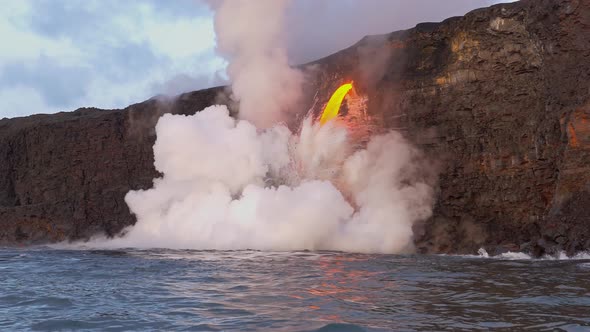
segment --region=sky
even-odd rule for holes
[[[119,108],[163,94],[170,95],[225,84],[225,60],[215,54],[214,12],[204,0],[17,0],[0,0],[0,39],[3,45],[0,51],[0,118],[74,110],[80,107]],[[471,10],[504,1],[489,0],[294,0],[287,14],[285,41],[291,63],[296,64],[311,61],[352,45],[365,35],[391,32],[412,27],[421,22],[436,22],[452,16],[462,15]]]

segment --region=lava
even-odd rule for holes
[[[320,120],[320,125],[323,125],[338,116],[339,111],[343,100],[349,92],[353,87],[352,81],[351,83],[347,83],[340,86],[334,93],[329,100],[327,104],[322,113]]]

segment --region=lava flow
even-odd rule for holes
[[[346,96],[353,87],[352,81],[351,83],[347,83],[340,86],[334,93],[329,100],[327,104],[322,113],[320,120],[320,125],[323,125],[338,116],[339,110],[341,106],[342,102]]]

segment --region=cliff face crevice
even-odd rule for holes
[[[572,252],[590,248],[590,162],[590,2],[586,0],[523,0],[516,3],[496,5],[438,23],[419,24],[415,29],[365,38],[352,47],[305,66],[307,99],[306,106],[327,100],[337,86],[352,78],[359,93],[366,98],[366,115],[376,131],[394,127],[425,150],[440,169],[438,197],[433,218],[416,228],[416,243],[421,252],[473,252],[482,246],[497,252],[505,250],[528,250],[537,254],[562,249]],[[31,243],[86,238],[98,232],[113,235],[134,222],[122,197],[130,190],[150,187],[157,174],[153,166],[154,125],[160,115],[167,112],[191,114],[217,101],[220,88],[188,93],[168,102],[151,100],[120,110],[81,109],[74,112],[0,120],[0,244]]]

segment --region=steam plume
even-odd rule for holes
[[[284,0],[234,0],[232,1],[223,1],[217,9],[215,20],[215,29],[217,36],[218,52],[230,62],[227,71],[232,84],[233,95],[236,100],[240,102],[240,117],[249,121],[261,128],[266,128],[278,122],[287,120],[285,113],[292,109],[301,94],[302,74],[289,66],[286,50],[285,38],[283,29],[286,9],[290,1]]]
[[[155,168],[164,175],[154,181],[153,189],[128,192],[126,202],[139,221],[124,236],[101,244],[113,247],[157,247],[193,249],[330,250],[376,253],[395,253],[412,251],[412,224],[430,216],[433,196],[432,178],[424,170],[423,155],[397,132],[371,137],[363,149],[352,139],[347,128],[335,120],[322,125],[308,117],[303,120],[298,131],[294,132],[281,123],[293,108],[299,95],[302,81],[301,74],[289,67],[282,43],[281,32],[287,1],[267,0],[226,0],[218,7],[216,22],[219,49],[229,60],[229,70],[234,96],[240,103],[239,119],[232,118],[226,106],[211,106],[193,116],[163,115],[156,126],[157,139],[154,146]]]
[[[366,149],[353,151],[345,128],[330,123],[324,127],[306,120],[299,135],[292,135],[285,126],[275,126],[270,130],[258,131],[249,121],[232,119],[226,106],[212,106],[192,116],[164,115],[157,124],[157,141],[154,147],[156,168],[165,175],[155,180],[153,190],[129,192],[126,198],[129,207],[138,216],[138,222],[125,237],[110,242],[109,246],[154,247],[207,249],[314,250],[335,250],[359,252],[397,253],[412,251],[412,223],[430,216],[432,203],[432,188],[415,166],[422,155],[395,132],[372,138]]]

